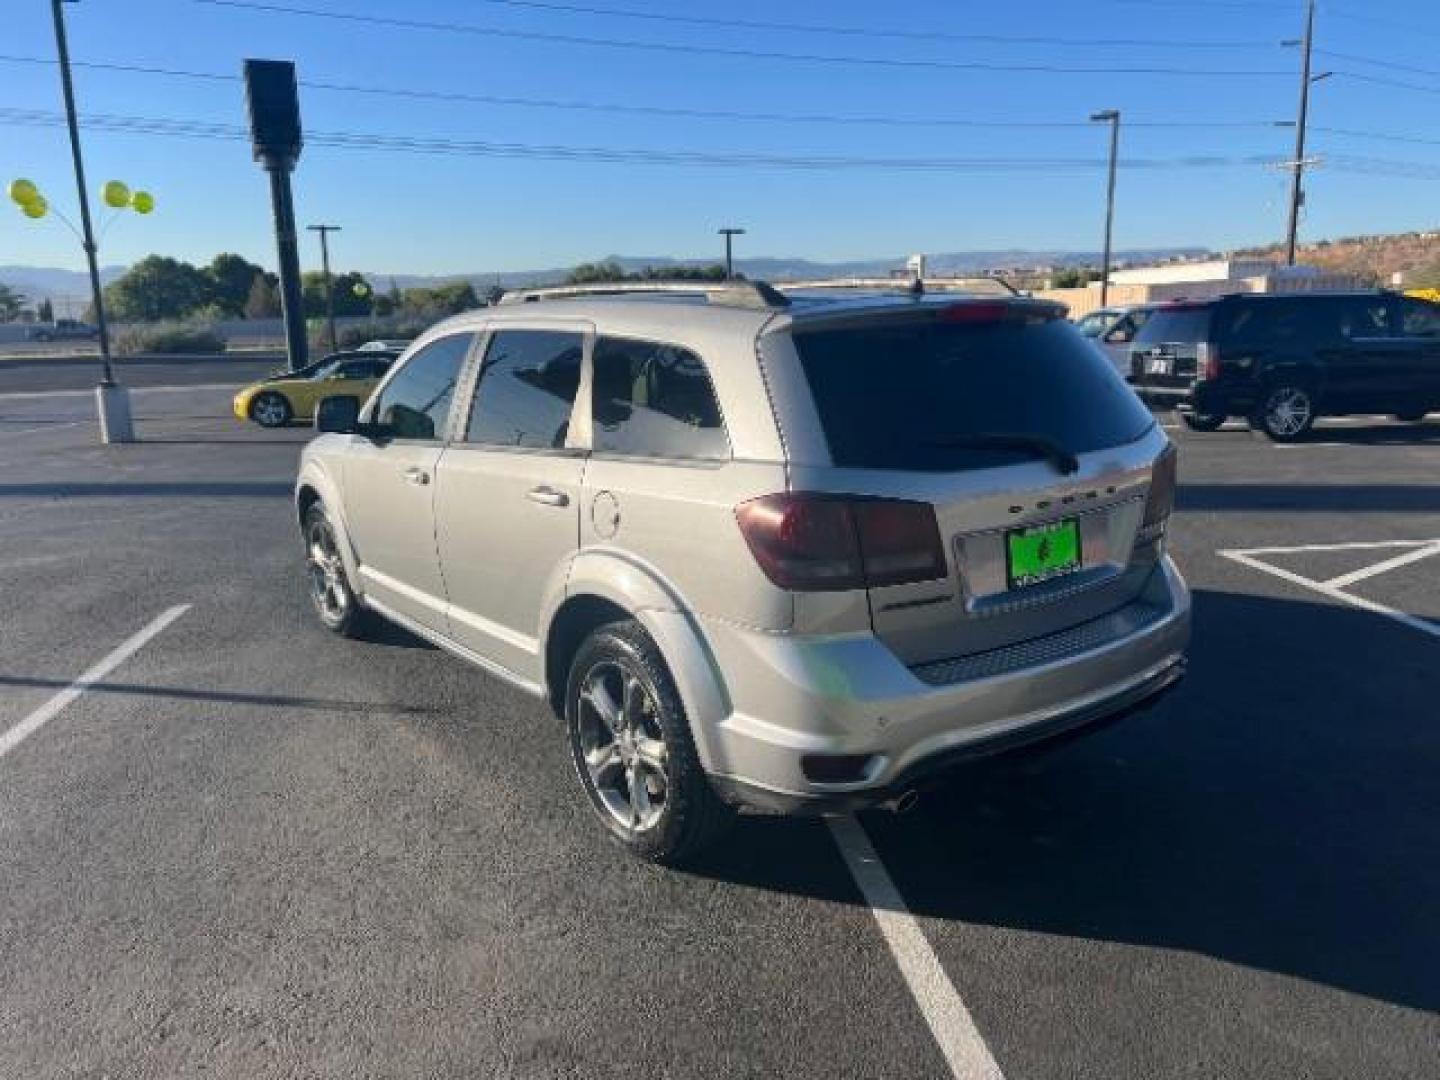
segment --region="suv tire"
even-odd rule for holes
[[[1284,443],[1296,442],[1306,437],[1313,426],[1315,419],[1315,404],[1311,392],[1305,387],[1293,384],[1280,384],[1269,389],[1254,419],[1254,423],[1273,441]]]
[[[1223,415],[1188,413],[1179,413],[1181,420],[1187,429],[1199,432],[1214,432],[1219,430],[1228,418]]]
[[[339,549],[339,538],[322,502],[316,501],[305,513],[302,531],[305,545],[306,567],[310,582],[310,597],[322,624],[332,632],[347,638],[361,637],[369,625],[369,614],[362,606],[349,583]]]
[[[695,751],[684,709],[666,665],[655,643],[638,623],[630,620],[600,626],[585,639],[571,664],[565,692],[564,712],[573,763],[586,795],[608,832],[631,853],[663,865],[680,865],[717,838],[731,822],[734,812],[713,792]]]
[[[286,426],[293,417],[293,411],[287,399],[283,395],[270,391],[257,395],[250,405],[250,418],[266,428],[280,428]]]

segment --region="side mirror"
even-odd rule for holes
[[[354,434],[359,431],[360,398],[352,395],[337,395],[324,397],[317,406],[314,422],[315,429],[320,433]]]

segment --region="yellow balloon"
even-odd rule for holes
[[[131,197],[130,205],[136,212],[143,215],[151,213],[155,207],[154,197],[150,193],[143,191],[135,191]]]
[[[356,282],[351,290],[356,297],[363,298],[369,295],[371,291],[368,285],[363,282]]]
[[[36,196],[22,205],[22,211],[29,219],[42,219],[48,211],[48,202],[41,196],[37,194]]]
[[[31,180],[24,178],[17,178],[11,182],[8,188],[9,198],[22,207],[40,197],[40,193],[37,187]]]
[[[102,190],[102,197],[106,205],[117,209],[126,207],[130,201],[130,191],[127,185],[119,181],[112,180],[105,183]]]

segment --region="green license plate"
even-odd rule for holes
[[[1007,560],[1007,575],[1010,588],[1022,588],[1073,572],[1081,567],[1080,529],[1078,519],[1068,519],[1055,523],[1011,531],[1006,534]]]

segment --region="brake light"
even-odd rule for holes
[[[1154,539],[1161,535],[1174,507],[1178,476],[1178,453],[1173,443],[1168,445],[1156,461],[1152,470],[1151,484],[1146,501],[1140,540]]]
[[[971,303],[949,304],[938,313],[941,322],[956,324],[965,324],[994,322],[1004,320],[1010,312],[1009,306],[1003,303]]]
[[[1202,342],[1197,345],[1197,360],[1201,375],[1204,380],[1212,381],[1220,379],[1221,368],[1220,355],[1218,350],[1212,343]]]
[[[741,532],[763,572],[778,587],[794,591],[837,591],[902,584],[945,577],[947,569],[934,508],[924,503],[813,493],[783,493],[752,500],[737,507],[736,514]]]

